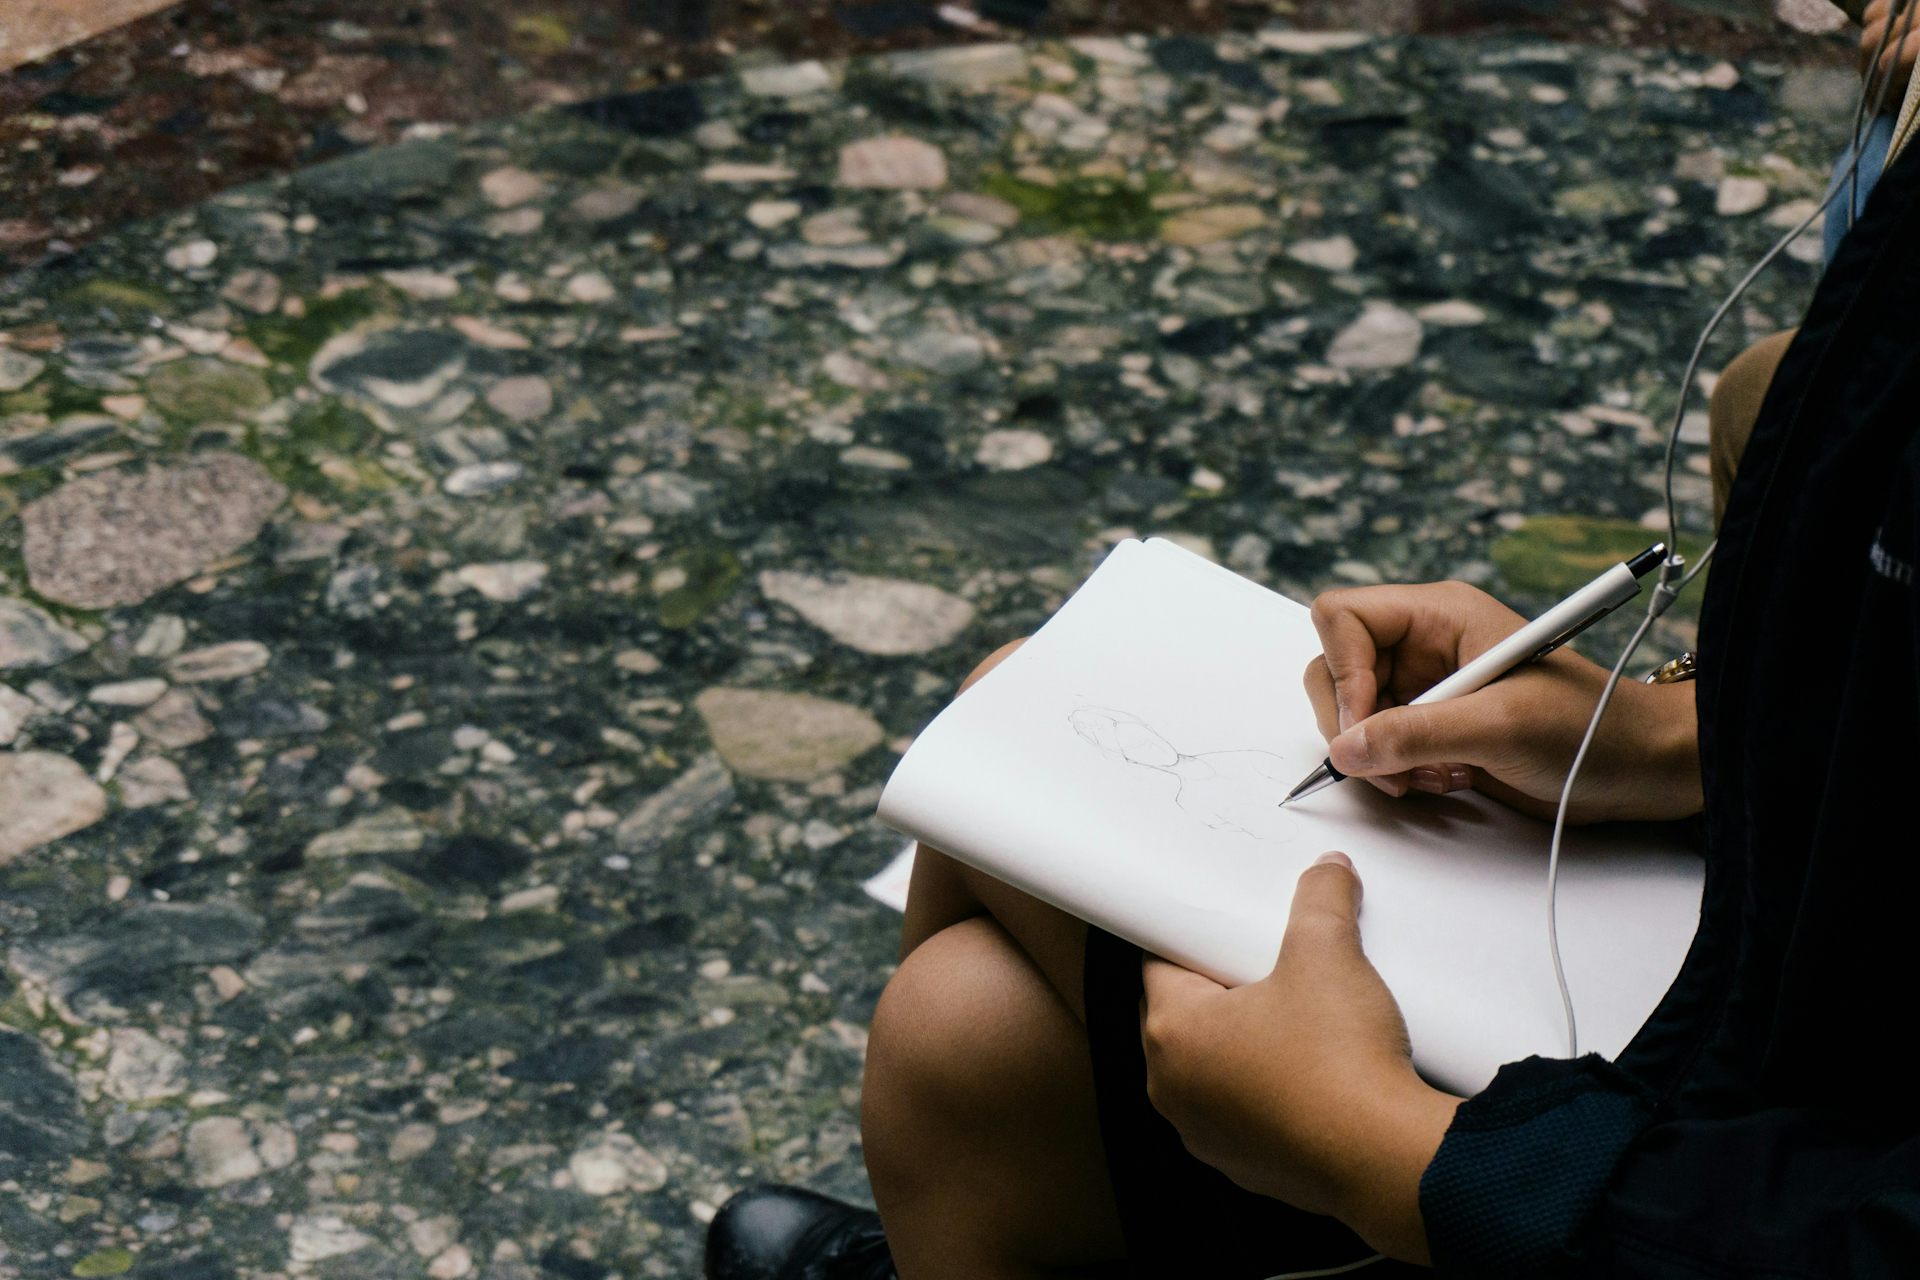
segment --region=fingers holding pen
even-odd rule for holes
[[[1391,796],[1405,795],[1409,790],[1438,795],[1471,788],[1475,782],[1468,765],[1449,760],[1421,760],[1403,770],[1393,770],[1383,773],[1352,772]],[[1361,732],[1357,729],[1342,730],[1335,710],[1332,678],[1323,659],[1315,659],[1306,672],[1305,682],[1320,731],[1329,742]],[[1329,751],[1336,768],[1349,772]],[[1375,718],[1393,708],[1382,708]]]
[[[1338,704],[1334,678],[1326,658],[1322,656],[1313,660],[1305,673],[1305,685],[1314,710],[1318,727],[1323,736],[1330,741],[1341,735],[1351,722],[1345,724]],[[1371,777],[1365,779],[1389,795],[1402,796],[1410,789],[1427,789],[1414,786],[1407,776],[1396,773]]]
[[[1404,635],[1404,627],[1393,629],[1390,618],[1383,629],[1382,622],[1362,615],[1352,604],[1354,592],[1337,590],[1321,594],[1314,602],[1310,613],[1324,649],[1319,663],[1328,676],[1336,731],[1343,731],[1374,712],[1385,670],[1389,668],[1391,649]]]
[[[1489,595],[1462,582],[1338,589],[1315,601],[1312,615],[1326,653],[1309,664],[1302,677],[1333,768],[1397,797],[1411,790],[1442,795],[1467,788],[1536,816],[1549,817],[1557,810],[1572,757],[1588,732],[1590,714],[1608,680],[1607,670],[1565,647],[1468,693],[1421,704],[1417,699],[1525,626],[1527,620]],[[1594,755],[1568,813],[1577,822],[1631,815],[1687,816],[1699,809],[1697,721],[1690,687],[1661,688],[1628,682],[1616,688],[1615,707],[1594,742]]]
[[[1493,712],[1499,697],[1482,698],[1474,696],[1437,704],[1387,708],[1334,738],[1329,744],[1329,758],[1337,770],[1355,777],[1405,776],[1407,786],[1439,794],[1472,786],[1473,778],[1468,762],[1486,762],[1499,756],[1511,735],[1511,726]]]
[[[1304,679],[1321,733],[1330,741],[1353,733],[1362,722],[1394,708],[1404,699],[1431,686],[1512,627],[1519,617],[1478,591],[1457,582],[1341,589],[1322,594],[1314,603],[1311,614],[1323,645],[1323,655],[1310,664]],[[1439,795],[1473,786],[1474,774],[1457,754],[1407,758],[1392,767],[1352,771],[1389,795],[1399,796],[1413,790]],[[1332,757],[1335,767],[1349,773],[1338,757]]]

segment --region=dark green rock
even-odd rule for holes
[[[68,1077],[51,1063],[43,1047],[30,1037],[0,1026],[0,1173],[11,1178],[65,1156],[79,1147],[86,1129],[75,1091]]]
[[[360,152],[302,172],[292,180],[295,191],[320,203],[343,206],[421,201],[443,194],[463,167],[461,150],[448,140],[414,141]]]

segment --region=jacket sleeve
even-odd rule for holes
[[[1920,1275],[1920,1132],[1859,1132],[1813,1109],[1777,1108],[1714,1120],[1662,1120],[1645,1090],[1602,1058],[1590,1056],[1572,1061],[1531,1059],[1504,1067],[1489,1089],[1464,1103],[1421,1183],[1421,1208],[1437,1273],[1486,1280],[1548,1276],[1608,1277],[1617,1280],[1728,1280],[1732,1277],[1829,1277],[1853,1280]]]

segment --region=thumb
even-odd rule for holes
[[[1350,776],[1369,777],[1397,773],[1417,767],[1461,763],[1485,768],[1501,744],[1501,735],[1488,714],[1491,708],[1464,698],[1431,705],[1409,705],[1382,710],[1337,736],[1329,744],[1328,757],[1337,771]]]
[[[1362,884],[1347,854],[1328,851],[1303,872],[1296,886],[1283,951],[1304,933],[1312,933],[1316,947],[1332,943],[1359,951],[1360,943],[1357,919],[1363,894]]]

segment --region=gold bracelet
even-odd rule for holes
[[[1642,679],[1645,684],[1667,684],[1693,680],[1698,674],[1698,656],[1696,652],[1689,650],[1659,666]]]

